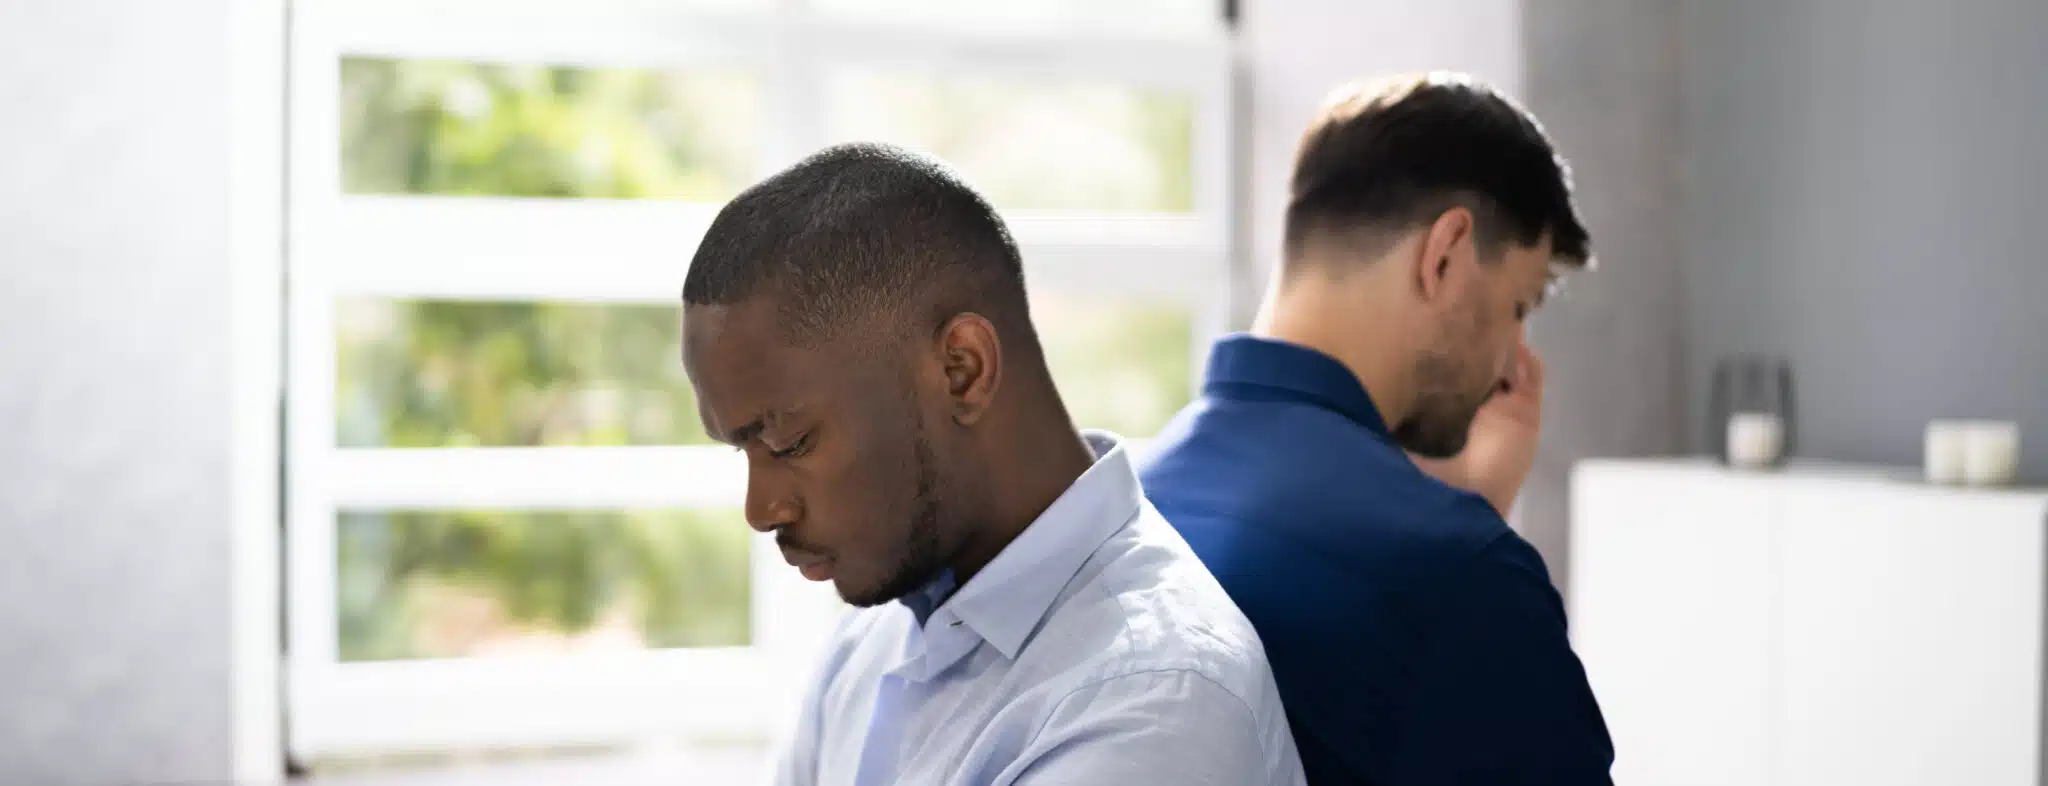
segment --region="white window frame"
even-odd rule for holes
[[[825,588],[803,582],[764,539],[754,548],[753,646],[578,656],[341,663],[337,643],[335,514],[342,509],[596,509],[741,505],[746,481],[743,459],[719,447],[364,449],[335,446],[335,300],[353,296],[675,303],[697,240],[716,207],[660,201],[348,196],[339,187],[339,61],[355,56],[666,68],[739,67],[759,74],[766,98],[765,153],[755,172],[765,175],[827,143],[823,75],[840,66],[879,66],[906,72],[1098,82],[1170,89],[1194,97],[1194,210],[1183,214],[1005,212],[1034,288],[1170,299],[1198,314],[1192,364],[1227,323],[1231,274],[1231,49],[1221,19],[1212,34],[1153,37],[1060,30],[995,31],[862,23],[823,18],[797,0],[775,0],[758,14],[707,14],[649,0],[297,0],[292,10],[288,179],[287,682],[289,751],[302,759],[426,749],[611,743],[655,736],[760,739],[788,714],[836,608]]]

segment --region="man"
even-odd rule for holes
[[[1572,204],[1567,170],[1531,116],[1466,77],[1437,74],[1339,93],[1303,137],[1292,176],[1282,264],[1252,334],[1225,338],[1213,350],[1202,395],[1168,426],[1142,475],[1150,498],[1186,538],[1255,625],[1267,649],[1309,781],[1316,784],[1574,784],[1607,782],[1612,746],[1579,662],[1568,644],[1563,606],[1537,553],[1502,521],[1528,463],[1540,374],[1531,355],[1519,363],[1522,321],[1544,298],[1555,266],[1587,266],[1589,240]],[[1436,468],[1494,499],[1452,488],[1419,470],[1406,451],[1441,462]],[[1481,412],[1486,443],[1461,454]]]
[[[931,160],[877,145],[824,150],[744,192],[718,214],[695,255],[684,288],[684,356],[708,433],[743,450],[749,467],[745,512],[754,529],[774,533],[787,561],[858,608],[838,629],[778,770],[781,784],[1288,784],[1300,781],[1299,764],[1257,635],[1179,536],[1145,503],[1125,448],[1113,434],[1077,434],[1050,378],[1027,308],[1019,252],[987,202]]]

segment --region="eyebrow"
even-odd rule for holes
[[[795,409],[773,409],[760,414],[747,423],[731,430],[725,440],[729,444],[739,446],[758,438],[771,422],[795,413]]]

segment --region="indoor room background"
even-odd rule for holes
[[[745,463],[704,435],[678,355],[678,292],[697,237],[725,198],[815,148],[856,138],[892,141],[941,155],[988,195],[1015,231],[1054,377],[1080,424],[1147,438],[1194,394],[1209,341],[1248,325],[1276,256],[1294,142],[1327,91],[1359,77],[1435,68],[1471,72],[1527,105],[1569,161],[1599,261],[1530,323],[1548,368],[1542,446],[1511,522],[1540,549],[1567,601],[1628,782],[1909,783],[1956,771],[1979,783],[2042,783],[2043,639],[2048,483],[2048,151],[2048,5],[2032,0],[1527,0],[1035,0],[987,4],[917,0],[187,0],[0,0],[0,550],[0,780],[43,783],[268,782],[551,782],[751,782],[840,603],[794,575],[739,518]],[[1710,460],[1726,440],[1716,371],[1746,356],[1783,364],[1797,393],[1781,416],[1792,463],[1744,472]],[[2017,470],[1991,490],[1925,486],[1929,422],[1999,420],[2017,430]],[[1875,688],[1902,679],[1929,686],[1889,704]]]

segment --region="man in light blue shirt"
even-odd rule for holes
[[[954,175],[932,160],[881,145],[829,148],[749,189],[723,208],[697,249],[684,289],[684,357],[709,434],[744,451],[749,467],[745,514],[754,528],[775,534],[787,560],[861,609],[840,625],[779,764],[778,783],[790,786],[1137,784],[1297,784],[1300,765],[1261,645],[1249,624],[1179,536],[1144,500],[1126,450],[1112,434],[1077,434],[1052,382],[1029,318],[1018,251],[993,209]]]

